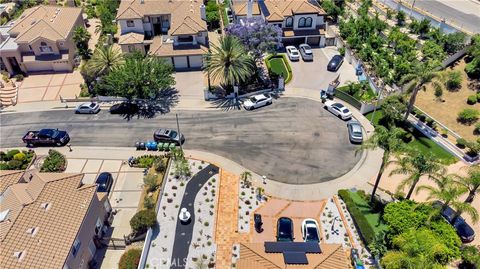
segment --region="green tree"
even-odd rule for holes
[[[404,12],[400,10],[401,11],[398,11],[396,15],[397,25],[402,26],[404,24],[406,17],[406,16],[405,12]]]
[[[148,100],[160,97],[162,92],[172,87],[175,83],[172,66],[165,61],[159,58],[152,56],[141,59],[133,58],[127,58],[124,64],[114,68],[106,75],[102,79],[96,86],[97,93],[109,96],[119,96],[127,98],[130,101],[135,98]]]
[[[403,191],[406,186],[408,186],[409,190],[407,194],[406,199],[410,199],[411,195],[412,195],[418,182],[422,176],[428,176],[430,179],[436,175],[441,174],[446,170],[431,153],[426,154],[417,150],[413,150],[402,156],[398,156],[398,160],[394,160],[389,162],[389,164],[394,164],[399,166],[391,171],[390,176],[398,174],[407,175],[407,177],[401,181],[397,188],[397,191]]]
[[[142,210],[137,212],[132,218],[130,221],[130,225],[133,231],[137,233],[141,233],[146,231],[148,228],[152,227],[156,224],[157,224],[156,214],[154,210],[150,210],[146,209],[147,210]]]
[[[442,61],[446,58],[446,53],[444,51],[442,46],[436,42],[432,40],[427,40],[422,47],[421,50],[423,56],[423,60],[431,60]]]
[[[255,64],[253,59],[245,50],[243,45],[236,37],[230,36],[220,37],[219,45],[211,44],[211,52],[208,53],[206,57],[206,64],[205,69],[215,81],[218,81],[226,85],[231,86],[237,85],[246,80],[254,73]]]
[[[368,150],[375,149],[379,148],[384,150],[382,160],[381,166],[375,182],[373,190],[371,196],[370,201],[373,202],[375,194],[386,166],[392,154],[397,152],[404,148],[404,144],[401,138],[403,131],[400,129],[395,127],[388,129],[385,127],[380,125],[375,128],[374,134],[368,139],[358,148],[356,152],[363,150]]]
[[[343,9],[335,4],[335,2],[331,0],[324,0],[323,2],[322,0],[321,6],[325,11],[327,14],[333,18],[335,22],[338,20],[338,16],[342,15],[343,13]]]
[[[252,173],[248,171],[245,171],[240,174],[240,179],[243,184],[243,185],[248,186],[252,185],[251,184],[252,177]]]
[[[430,21],[428,19],[424,18],[419,22],[417,30],[420,35],[421,36],[423,37],[429,33],[430,29]]]
[[[479,78],[480,76],[480,34],[477,34],[473,36],[471,40],[471,44],[467,51],[468,54],[470,58],[472,58],[471,62],[468,63],[465,68],[465,71],[469,77],[474,78]]]
[[[475,198],[476,194],[480,193],[480,165],[476,165],[468,167],[467,172],[467,176],[462,177],[458,178],[457,182],[465,187],[468,191],[468,195],[464,202],[466,203],[470,203],[471,204]]]
[[[92,78],[96,78],[107,74],[114,69],[125,63],[124,58],[121,52],[118,48],[114,48],[113,46],[99,46],[95,51],[92,57],[88,62],[85,67],[84,73],[88,75],[88,76]]]
[[[399,122],[401,122],[403,115],[407,108],[402,96],[398,95],[390,95],[384,99],[381,105],[381,109],[383,112],[383,116],[380,123],[388,128],[395,126]]]
[[[72,38],[76,45],[78,53],[83,57],[81,58],[87,59],[91,56],[91,51],[88,47],[88,43],[91,37],[90,33],[82,26],[79,26],[74,29],[73,37]]]
[[[438,200],[443,202],[442,208],[441,206],[440,211],[444,211],[448,207],[450,206],[454,208],[461,208],[462,206],[458,204],[465,203],[459,201],[460,196],[461,196],[467,192],[467,189],[461,185],[457,183],[458,175],[454,174],[449,174],[447,175],[440,175],[437,177],[431,177],[431,179],[435,184],[434,186],[430,185],[422,185],[417,188],[416,192],[417,194],[421,191],[426,191],[428,194],[427,201]]]
[[[461,32],[453,32],[455,33],[446,34],[444,37],[444,48],[447,53],[455,53],[465,47],[467,35],[465,33]]]

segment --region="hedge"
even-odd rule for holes
[[[284,83],[286,84],[291,81],[291,80],[293,77],[292,70],[287,58],[285,54],[269,54],[265,59],[265,63],[268,71],[270,72],[271,67],[270,63],[270,59],[275,58],[282,58],[285,65],[287,69],[289,76],[286,78],[285,79]]]
[[[336,97],[348,103],[354,107],[359,110],[361,109],[362,103],[352,96],[347,93],[342,91],[337,88],[335,91],[335,97]]]
[[[339,196],[345,203],[349,212],[354,220],[356,227],[358,227],[360,236],[361,236],[367,246],[375,240],[375,233],[373,229],[370,225],[365,217],[350,196],[348,190],[343,189],[338,191]]]
[[[119,269],[135,269],[137,268],[140,261],[142,250],[140,249],[134,248],[136,249],[131,249],[127,251],[122,255],[120,260],[119,263]]]
[[[66,167],[66,159],[64,155],[59,152],[55,150],[50,149],[48,153],[48,155],[45,159],[41,167],[41,172],[61,172],[65,171]]]
[[[139,233],[145,232],[147,229],[157,224],[156,213],[154,210],[150,210],[146,209],[138,212],[134,215],[130,221],[130,225],[133,231]]]

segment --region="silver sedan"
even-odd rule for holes
[[[81,104],[76,107],[75,112],[77,114],[95,114],[99,112],[100,110],[100,105],[97,103],[91,102],[87,102]]]

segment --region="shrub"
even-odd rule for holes
[[[341,56],[345,56],[345,49],[346,48],[342,47],[340,48],[339,49],[339,53]]]
[[[5,152],[1,151],[0,152],[0,161],[7,161],[6,158],[7,154]]]
[[[426,116],[423,114],[418,114],[418,118],[421,122],[425,122],[426,120]]]
[[[155,205],[155,203],[152,197],[150,196],[146,196],[145,195],[143,204],[146,209],[154,209]]]
[[[20,153],[20,151],[16,149],[12,150],[11,150],[7,152],[5,161],[7,161],[12,160],[15,155],[19,153]]]
[[[430,118],[426,118],[425,122],[427,126],[432,127],[434,122],[434,120]]]
[[[159,159],[161,160],[157,160],[154,164],[155,171],[160,173],[164,173],[166,169],[166,167],[165,163],[163,159]]]
[[[439,99],[443,96],[443,89],[441,87],[437,87],[436,89],[435,87],[434,93],[435,97]]]
[[[61,153],[55,150],[50,149],[47,157],[44,161],[41,167],[41,172],[63,172],[66,168],[66,161],[65,156],[61,154]]]
[[[477,101],[480,100],[480,92],[477,92],[476,97],[477,97]]]
[[[472,95],[468,96],[467,100],[467,104],[472,105],[476,104],[478,100],[477,95]]]
[[[15,79],[20,82],[24,80],[24,76],[21,74],[17,74],[16,76],[15,74]]]
[[[476,122],[478,119],[480,115],[480,113],[479,111],[475,109],[467,108],[458,113],[458,115],[457,120],[462,123],[468,125],[470,125]]]
[[[480,268],[480,251],[477,247],[473,246],[466,246],[461,250],[461,254],[462,262],[463,267],[459,267],[462,268]]]
[[[24,153],[20,152],[20,153],[15,154],[13,158],[14,160],[21,161],[23,163],[26,159],[26,155]]]
[[[153,163],[160,157],[157,156],[149,155],[145,155],[137,158],[137,162],[139,167],[142,168],[148,168],[152,167]]]
[[[451,71],[453,72],[449,72],[447,76],[446,87],[450,90],[456,90],[460,88],[461,87],[462,79],[461,73],[457,71]]]
[[[0,170],[9,170],[9,165],[6,163],[0,163]]]
[[[465,148],[465,146],[466,146],[468,142],[464,139],[462,138],[458,138],[456,141],[456,145],[460,148]]]
[[[8,161],[8,166],[9,170],[20,170],[22,166],[22,161],[11,159],[13,160]]]
[[[403,133],[402,138],[402,140],[404,143],[408,143],[412,141],[413,140],[413,136],[412,133],[408,132],[404,132],[406,133]]]
[[[141,253],[142,253],[141,249],[140,249],[134,248],[136,249],[130,249],[123,254],[119,262],[119,269],[135,269],[137,268],[140,261]]]
[[[338,193],[339,197],[345,202],[346,206],[359,230],[360,233],[366,244],[366,245],[370,245],[375,239],[375,233],[373,229],[369,224],[367,220],[363,214],[354,202],[350,196],[348,190],[339,190]]]
[[[156,216],[156,214],[154,210],[145,209],[138,212],[134,215],[130,221],[130,225],[133,231],[137,233],[141,233],[146,231],[149,228],[153,226],[157,223]]]
[[[430,206],[422,205],[418,205],[414,202],[409,200],[393,203],[389,203],[385,206],[384,211],[383,218],[388,226],[388,237],[392,238],[397,235],[405,232],[410,229],[416,229],[422,226],[428,219],[430,213],[432,209]]]
[[[478,155],[480,152],[480,143],[476,142],[467,142],[466,146],[468,149],[467,153],[468,155],[473,157]]]
[[[152,192],[156,190],[159,185],[158,183],[157,176],[155,175],[149,174],[145,176],[143,180],[148,192]]]

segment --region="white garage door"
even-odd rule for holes
[[[203,64],[202,56],[189,56],[190,68],[200,68],[204,65]]]
[[[188,67],[187,56],[182,56],[180,57],[174,57],[174,65],[176,69],[187,69]]]
[[[68,61],[64,61],[66,62],[62,62],[54,63],[53,66],[54,71],[70,71],[72,70],[72,66],[70,65]]]
[[[50,62],[46,62],[36,61],[37,62],[32,62],[24,63],[26,68],[27,72],[31,72],[48,71],[54,71]]]

